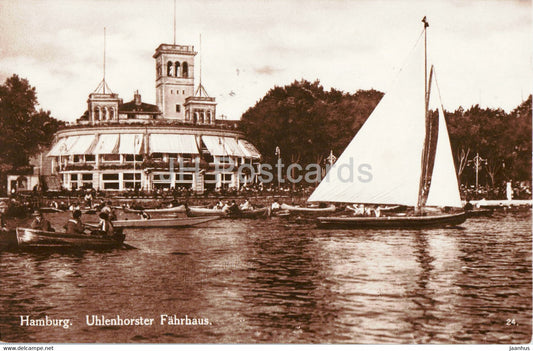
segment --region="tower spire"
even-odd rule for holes
[[[174,0],[174,23],[173,21],[174,28],[173,26],[174,31],[173,33],[174,35],[173,40],[173,44],[176,45],[176,0]]]

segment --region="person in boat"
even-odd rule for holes
[[[241,210],[237,204],[235,200],[232,200],[228,207],[227,208],[226,212],[230,213],[231,214],[240,214]]]
[[[271,209],[274,210],[278,210],[282,207],[281,206],[277,200],[273,200],[275,201],[271,204]]]
[[[471,211],[475,208],[474,207],[470,201],[471,200],[467,200],[467,201],[464,207],[462,208],[466,211]]]
[[[365,214],[365,210],[364,205],[360,204],[354,204],[353,208],[348,206],[349,209],[353,210],[353,215],[356,216],[362,216]]]
[[[214,209],[223,209],[225,205],[224,204],[221,199],[219,199],[213,208]]]
[[[253,208],[253,207],[250,203],[248,199],[245,199],[245,202],[239,206],[240,208],[240,210],[252,210]]]
[[[108,213],[102,211],[99,215],[100,221],[98,225],[98,231],[106,236],[110,237],[114,235],[114,228],[111,221],[109,219]]]
[[[380,217],[381,213],[381,209],[380,206],[378,206],[373,210],[376,217]]]
[[[48,220],[44,218],[43,214],[39,211],[37,210],[35,211],[34,211],[32,215],[34,218],[33,222],[31,223],[31,227],[32,229],[36,229],[44,231],[55,232],[54,228],[53,228]]]
[[[102,207],[101,212],[106,213],[108,216],[110,221],[113,221],[117,219],[117,217],[113,209],[112,208],[112,203],[113,202],[109,201]]]
[[[141,219],[144,220],[149,220],[151,218],[149,214],[146,211],[142,210],[140,214]]]
[[[84,234],[84,226],[82,222],[81,217],[82,214],[80,210],[74,210],[72,213],[72,218],[68,220],[68,221],[64,227],[65,229],[67,234]]]

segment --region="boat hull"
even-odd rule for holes
[[[455,226],[464,222],[468,217],[468,213],[463,213],[421,216],[393,216],[371,217],[318,217],[318,226],[322,228],[403,228],[410,229],[415,228],[438,227]]]
[[[213,209],[201,207],[188,207],[186,212],[188,217],[193,217],[214,216],[218,216],[223,217],[227,216],[227,212],[225,210],[219,209]]]
[[[220,216],[205,216],[207,217],[187,218],[189,217],[181,218],[163,218],[159,219],[135,220],[121,220],[113,221],[113,226],[116,228],[160,228],[164,227],[169,228],[177,228],[188,227],[218,219]]]
[[[161,214],[184,213],[186,210],[186,208],[183,204],[179,206],[167,208],[157,208],[141,210],[136,209],[124,208],[123,207],[123,211],[126,213],[136,213],[141,214],[139,213],[145,212],[151,214]]]
[[[72,234],[54,232],[50,232],[27,228],[16,228],[17,244],[19,248],[65,248],[88,249],[106,249],[119,248],[123,246],[123,235],[120,240],[99,236]]]

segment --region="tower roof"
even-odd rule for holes
[[[194,51],[194,46],[192,45],[184,45],[164,44],[160,44],[158,48],[156,50],[153,56],[153,58],[157,58],[158,57],[162,54],[173,54],[190,55],[194,56],[198,53]]]

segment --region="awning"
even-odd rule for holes
[[[194,135],[170,134],[150,134],[150,153],[166,153],[189,154],[199,154],[198,148],[196,142]]]
[[[90,153],[94,154],[116,154],[118,150],[118,146],[119,136],[118,134],[100,134],[98,141],[95,146]]]
[[[140,154],[144,138],[142,134],[120,134],[120,145],[118,151],[119,154]]]
[[[231,137],[226,137],[225,136],[224,141],[226,148],[226,150],[228,150],[230,155],[240,157],[246,157],[246,154],[239,145],[236,139]]]
[[[256,158],[260,158],[262,156],[261,155],[254,145],[247,141],[248,140],[239,139],[238,141],[239,145],[246,155],[246,157]]]
[[[48,156],[52,156],[70,155],[69,151],[78,140],[80,136],[69,136],[71,137],[62,138],[57,141],[52,148],[48,154]]]
[[[223,137],[207,136],[202,136],[202,140],[205,145],[210,153],[214,156],[221,156],[228,155],[228,154],[224,146],[224,144]]]
[[[75,155],[82,155],[88,153],[88,151],[90,151],[92,145],[95,140],[95,135],[82,135],[78,137],[78,139],[68,151],[68,154]]]
[[[238,144],[236,139],[231,137],[206,136],[202,136],[202,140],[209,151],[213,156],[229,156],[246,157],[245,153]]]

